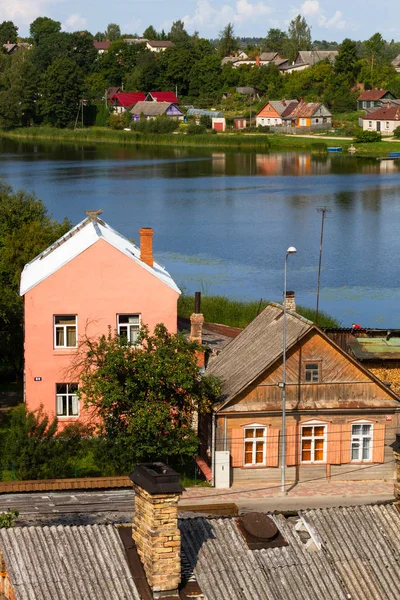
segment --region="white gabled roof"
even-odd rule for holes
[[[170,275],[165,268],[155,262],[153,267],[149,266],[140,259],[140,249],[126,238],[116,231],[103,221],[98,218],[86,218],[25,266],[21,274],[20,295],[24,295],[31,289],[90,247],[100,239],[104,240],[180,294],[179,289]]]

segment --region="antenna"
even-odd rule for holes
[[[317,290],[316,307],[316,311],[315,322],[318,327],[319,306],[320,284],[321,269],[322,259],[323,239],[324,229],[324,222],[326,214],[332,212],[330,208],[325,207],[317,208],[317,212],[321,213],[321,225],[320,246],[319,255],[318,278]]]

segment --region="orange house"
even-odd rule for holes
[[[287,311],[286,379],[286,479],[288,483],[330,477],[337,479],[389,479],[393,477],[393,465],[391,444],[395,441],[399,425],[400,397],[331,340],[317,327],[292,310]],[[278,482],[281,476],[282,405],[283,369],[283,308],[272,303],[211,361],[206,372],[221,378],[223,383],[221,401],[214,407],[216,426],[214,434],[215,451],[230,451],[232,482],[249,481]]]
[[[77,392],[79,382],[71,378],[71,365],[78,352],[80,340],[86,337],[95,338],[109,332],[109,327],[131,342],[135,342],[142,324],[147,324],[152,331],[155,325],[162,322],[170,332],[177,332],[177,301],[180,291],[167,271],[153,259],[152,241],[153,233],[152,228],[141,228],[140,233],[140,249],[100,219],[99,212],[87,212],[88,217],[24,267],[21,278],[20,294],[24,296],[25,318],[25,400],[29,410],[35,410],[42,404],[46,412],[59,418],[60,422],[67,423],[84,417],[84,409],[80,407]]]
[[[298,104],[298,100],[287,100],[283,99],[282,101],[269,101],[259,112],[256,116],[256,126],[278,126],[283,124],[282,118],[290,114]]]

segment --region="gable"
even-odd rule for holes
[[[400,407],[400,399],[360,364],[337,346],[315,327],[287,352],[287,386],[286,390],[287,410],[329,410],[376,409],[383,408],[394,409]],[[268,411],[281,411],[282,403],[282,391],[278,385],[283,379],[282,358],[281,356],[253,382],[223,406],[219,412]],[[305,364],[307,363],[318,363],[322,379],[317,383],[305,382]]]
[[[278,118],[280,118],[280,115],[278,113],[270,103],[266,104],[256,116],[257,117]]]

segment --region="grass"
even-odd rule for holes
[[[243,301],[233,300],[223,296],[202,296],[201,310],[204,315],[205,321],[243,328],[253,320],[269,303],[267,300],[259,301]],[[179,299],[178,304],[178,312],[179,316],[187,318],[193,313],[194,307],[193,297],[182,294]],[[319,325],[322,327],[336,327],[341,326],[339,322],[326,313],[319,311]],[[307,307],[297,306],[296,312],[308,319],[315,322],[315,310]]]

